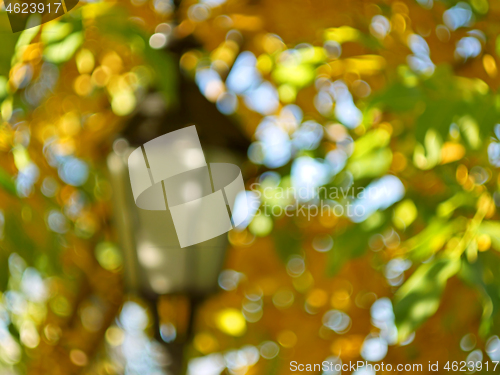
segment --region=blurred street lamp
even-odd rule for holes
[[[127,160],[134,149],[127,146],[126,140],[120,139],[115,144],[115,151],[108,156],[108,167],[111,174],[116,225],[124,255],[126,288],[143,296],[151,296],[169,294],[185,294],[195,297],[202,297],[216,290],[218,275],[221,269],[228,241],[226,233],[192,246],[181,247],[171,213],[168,209],[158,210],[150,210],[137,207],[131,187]],[[217,162],[226,161],[235,162],[235,157],[225,150],[212,150],[206,152],[208,160]],[[201,182],[195,181],[196,185],[189,188],[196,190],[205,189]]]
[[[203,98],[197,89],[186,82],[181,93],[191,97],[182,100],[177,112],[158,111],[158,95],[152,94],[145,100],[142,111],[138,113],[124,133],[124,137],[114,141],[113,151],[108,155],[107,162],[113,194],[113,202],[115,226],[124,257],[124,279],[126,290],[148,300],[154,308],[153,314],[157,314],[157,301],[160,296],[171,295],[184,296],[191,303],[186,336],[189,336],[195,305],[209,294],[217,290],[218,276],[222,268],[228,242],[226,233],[217,236],[206,241],[185,247],[181,247],[170,209],[150,210],[138,207],[131,184],[128,163],[128,159],[133,152],[140,153],[142,145],[159,136],[183,127],[182,125],[200,118],[190,116],[193,112],[184,106],[193,102],[200,106],[207,116],[202,126],[197,126],[205,159],[209,163],[223,163],[240,164],[247,147],[247,140],[229,120],[216,111],[214,106]],[[183,344],[181,339],[166,346],[173,361],[169,369],[171,373],[178,374],[183,373],[182,352]],[[189,180],[191,190],[201,191],[206,195],[206,186],[200,181]],[[159,316],[155,315],[155,332],[157,339],[162,340]],[[209,194],[220,188],[213,178],[215,172],[213,169]],[[165,182],[162,177],[162,184],[166,206],[170,203]],[[227,204],[231,205],[224,194]]]

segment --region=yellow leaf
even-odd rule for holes
[[[453,162],[462,159],[465,154],[465,148],[460,144],[453,143],[449,142],[446,142],[443,146],[442,150],[441,151],[441,164],[445,164]]]
[[[217,314],[216,319],[216,324],[219,329],[223,332],[229,335],[234,336],[239,336],[243,335],[246,331],[246,322],[242,312],[236,309],[230,308],[221,311]]]
[[[325,34],[325,39],[335,41],[341,44],[345,42],[353,41],[358,40],[361,35],[360,31],[351,27],[347,26],[340,26],[342,27],[326,29]]]

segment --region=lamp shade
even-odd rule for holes
[[[113,191],[114,220],[124,257],[125,287],[130,291],[153,295],[179,293],[202,296],[215,290],[217,286],[217,279],[223,264],[225,252],[228,244],[227,233],[220,234],[198,243],[186,246],[184,237],[190,236],[189,228],[181,233],[179,229],[179,220],[175,210],[179,210],[178,201],[184,199],[186,194],[199,194],[202,190],[211,189],[207,192],[211,197],[217,194],[217,183],[212,175],[207,188],[199,170],[188,177],[175,177],[180,183],[162,179],[156,186],[151,178],[152,189],[157,189],[157,196],[165,200],[158,207],[152,206],[151,198],[144,204],[144,198],[138,197],[137,189],[133,186],[134,171],[130,172],[130,159],[134,152],[139,156],[143,155],[130,147],[116,147],[108,156],[107,162]],[[208,148],[203,150],[205,156],[211,166],[220,165],[210,163],[226,163],[237,164],[236,158],[230,151],[214,148]],[[224,208],[226,217],[233,207],[228,197],[229,189],[224,189]],[[198,222],[199,215],[183,216],[183,220]],[[152,163],[146,163],[150,177]],[[198,228],[193,222],[193,236]],[[177,192],[172,188],[174,184],[177,188]],[[219,220],[215,216],[211,220]],[[212,172],[217,172],[214,166]]]

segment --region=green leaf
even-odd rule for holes
[[[397,112],[402,111],[407,111],[413,109],[418,101],[422,100],[423,96],[421,90],[416,87],[408,87],[403,84],[398,82],[377,94],[374,95],[372,100],[369,106],[380,106]]]
[[[465,117],[467,126],[463,127],[462,132],[467,141],[468,146],[473,149],[478,149],[480,139],[489,136],[493,128],[498,121],[499,110],[496,106],[495,95],[484,82],[478,79],[472,79],[455,76],[449,68],[439,67],[431,78],[408,86],[399,82],[392,85],[374,96],[369,105],[396,112],[403,112],[415,109],[417,103],[422,106],[423,112],[419,115],[417,114],[415,122],[416,127],[415,132],[417,140],[422,144],[429,129],[433,128],[440,134],[443,139],[447,138],[451,124]]]
[[[79,31],[71,34],[61,42],[50,45],[45,48],[44,55],[46,60],[50,61],[54,63],[62,63],[68,61],[74,55],[76,51],[81,45],[83,41],[83,32]]]
[[[167,106],[170,106],[176,103],[177,99],[177,80],[176,76],[178,68],[172,56],[165,51],[155,50],[149,47],[149,44],[146,39],[146,46],[144,51],[144,55],[152,69],[154,70],[157,84],[157,88],[161,91],[166,101]]]
[[[290,256],[296,254],[300,254],[301,244],[300,232],[297,229],[294,224],[289,224],[284,227],[280,227],[276,226],[272,233],[273,238],[275,243],[275,247],[279,257],[282,261],[286,262]]]
[[[446,242],[460,227],[461,222],[457,221],[449,222],[440,218],[432,218],[426,228],[413,237],[407,240],[404,244],[412,254],[413,257],[421,260],[426,259],[442,248]]]
[[[500,251],[500,222],[496,221],[485,221],[480,224],[480,225],[478,229],[478,233],[481,234],[486,234],[490,236],[492,245],[495,250]]]
[[[424,112],[420,115],[416,121],[416,128],[415,133],[418,142],[425,143],[425,137],[429,129],[434,128],[443,139],[446,139],[451,125],[455,116],[461,112],[462,103],[451,98],[446,97],[441,100],[429,100],[426,104]]]
[[[34,27],[26,29],[22,31],[16,45],[16,50],[18,50],[30,44],[35,37],[38,33],[40,29],[40,25]]]
[[[500,311],[500,279],[498,276],[498,269],[500,269],[500,260],[497,255],[490,252],[480,253],[476,262],[472,264],[464,261],[459,276],[473,287],[480,291],[483,308],[483,312],[481,320],[481,324],[479,330],[481,335],[485,336],[492,333],[493,329],[500,321],[498,312]]]
[[[0,76],[0,99],[6,98],[4,97],[7,96],[7,85],[8,81],[6,77],[2,76]]]
[[[5,224],[4,228],[5,238],[5,248],[8,254],[14,252],[18,253],[21,257],[31,265],[32,265],[35,258],[34,256],[37,248],[41,245],[37,244],[27,235],[22,223],[21,219],[12,213],[8,213],[5,218]]]
[[[12,57],[15,51],[16,45],[20,35],[20,33],[13,34],[10,26],[8,17],[6,12],[0,12],[0,36],[1,40],[0,57],[0,75],[8,76],[10,70]]]
[[[368,177],[379,177],[386,173],[390,167],[392,160],[392,151],[388,148],[382,148],[361,157],[352,160],[351,158],[347,168],[352,174],[355,180]]]
[[[468,115],[465,115],[458,120],[457,123],[465,140],[467,145],[472,149],[475,150],[479,148],[481,144],[480,130],[478,123],[475,118]]]
[[[442,141],[441,137],[433,128],[429,128],[426,133],[424,141],[424,145],[419,143],[415,146],[414,155],[414,164],[419,168],[424,170],[428,170],[434,168],[441,160]]]
[[[409,226],[414,222],[418,215],[418,210],[414,202],[410,199],[406,199],[398,204],[394,209],[393,218],[393,222],[395,226],[401,230],[403,230]]]
[[[438,310],[440,302],[441,296],[448,280],[460,270],[460,259],[440,258],[426,264],[422,264],[395,294],[394,309],[399,339],[404,340]]]
[[[0,291],[5,291],[8,285],[9,277],[10,276],[8,264],[8,253],[4,248],[0,247]]]
[[[497,105],[497,96],[491,93],[487,95],[477,95],[474,101],[470,103],[468,107],[468,111],[470,114],[477,122],[482,139],[489,137],[498,123],[498,119],[500,115],[500,109]]]
[[[0,188],[1,188],[12,195],[17,196],[17,193],[16,186],[11,176],[5,170],[0,167]]]
[[[354,142],[354,150],[351,156],[351,159],[355,159],[359,157],[365,156],[375,149],[382,148],[388,145],[391,137],[388,131],[384,129],[376,129],[368,132]]]
[[[328,276],[333,276],[337,274],[348,260],[361,256],[367,251],[369,238],[374,234],[374,230],[368,231],[364,231],[359,225],[355,225],[340,235],[334,238],[334,247],[329,251],[329,255],[327,269]]]
[[[441,202],[437,207],[436,212],[439,217],[444,218],[448,218],[454,213],[456,209],[460,207],[467,206],[473,207],[476,203],[476,198],[462,191],[460,191],[450,198],[445,201]]]
[[[55,20],[43,26],[41,34],[41,39],[44,44],[49,44],[57,42],[64,38],[68,36],[73,29],[73,25],[70,23],[57,21]]]

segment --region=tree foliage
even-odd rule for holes
[[[300,363],[359,359],[397,363],[466,358],[460,348],[463,337],[477,337],[477,348],[492,355],[491,346],[497,344],[499,296],[498,258],[500,249],[499,192],[500,141],[498,75],[500,7],[493,1],[281,1],[192,1],[175,4],[165,1],[105,2],[85,5],[60,19],[16,34],[9,33],[5,12],[0,14],[2,45],[0,53],[0,288],[1,365],[13,373],[77,373],[82,366],[90,373],[122,373],[132,359],[115,356],[117,348],[123,351],[127,333],[123,312],[135,308],[124,302],[121,258],[114,232],[105,160],[117,135],[152,90],[162,93],[166,112],[179,105],[178,83],[183,76],[193,80],[207,100],[235,121],[252,142],[243,170],[249,192],[260,208],[246,230],[228,235],[232,246],[220,283],[224,291],[209,299],[200,310],[188,356],[216,363],[225,355],[224,368],[259,373],[288,373],[288,357]],[[181,330],[168,298],[158,306],[161,320]],[[237,365],[229,361],[233,352],[247,358]],[[363,214],[349,213],[349,207],[362,209]],[[476,344],[461,347],[472,352]],[[317,213],[323,204],[327,214]]]

